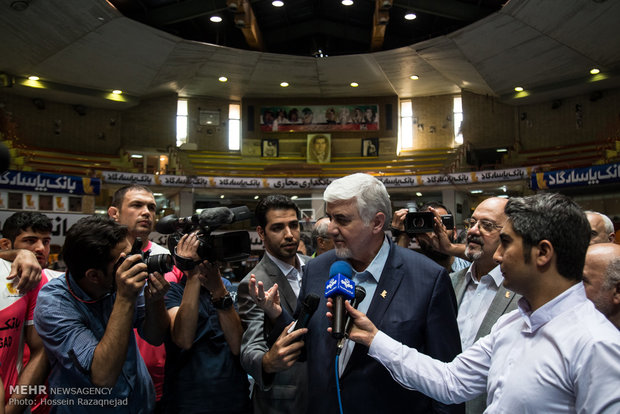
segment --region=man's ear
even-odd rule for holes
[[[371,222],[371,224],[373,228],[373,232],[377,232],[379,231],[383,232],[383,228],[386,220],[386,215],[382,212],[377,212]]]
[[[117,207],[111,206],[108,209],[108,216],[118,222],[119,220],[119,210]]]
[[[262,227],[263,226],[257,226],[256,229],[257,233],[263,242],[264,242],[265,235],[264,230]]]
[[[11,250],[12,248],[12,244],[10,240],[6,238],[1,238],[0,241],[0,249],[3,250]]]
[[[85,276],[84,277],[89,283],[98,285],[101,284],[101,283],[105,276],[102,271],[98,269],[90,268],[85,272]]]
[[[612,287],[612,302],[616,305],[620,305],[620,282],[618,283],[616,283],[615,286]]]
[[[543,240],[538,243],[539,244],[535,247],[536,253],[535,259],[538,266],[545,266],[551,262],[555,252],[552,244],[547,240]]]

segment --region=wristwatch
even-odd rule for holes
[[[219,310],[223,310],[228,309],[233,306],[233,300],[229,292],[228,291],[225,295],[217,299],[213,299],[213,297],[210,299],[212,299],[212,303],[215,308]]]

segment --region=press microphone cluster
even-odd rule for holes
[[[332,319],[332,337],[339,340],[345,336],[345,321],[346,313],[344,304],[345,300],[352,300],[355,296],[355,284],[351,279],[353,271],[349,263],[345,261],[336,261],[330,266],[329,279],[326,284],[325,289],[325,298],[333,298]]]

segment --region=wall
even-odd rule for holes
[[[107,154],[117,153],[121,145],[121,112],[112,110],[84,107],[85,115],[79,115],[72,105],[65,104],[42,100],[42,109],[38,109],[31,98],[24,97],[11,94],[0,93],[0,105],[4,105],[4,110],[9,113],[16,126],[16,135],[20,143],[30,146],[41,148],[54,148],[62,150]]]
[[[176,94],[172,94],[161,97],[141,100],[140,104],[122,112],[122,144],[124,148],[139,149],[144,147],[161,149],[165,151],[167,147],[176,145],[176,122],[177,100]]]
[[[486,148],[509,147],[514,145],[515,139],[515,107],[498,102],[496,98],[484,95],[479,95],[464,90],[462,93],[462,99],[464,115],[464,121],[462,125],[462,129],[464,141],[470,144],[475,148]]]
[[[442,95],[438,96],[412,98],[413,119],[414,117],[413,134],[414,150],[419,150],[433,148],[451,148],[455,146],[454,141],[453,102],[454,95]]]

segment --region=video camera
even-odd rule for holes
[[[142,252],[142,239],[137,237],[132,246],[132,250],[123,259],[118,262],[117,267],[121,265],[127,257],[137,254],[141,255],[141,261],[135,263],[139,263],[141,262],[146,264],[148,273],[152,273],[157,272],[163,275],[168,272],[172,271],[172,257],[168,254],[150,255],[150,251]]]
[[[434,230],[434,213],[430,212],[408,212],[405,218],[405,232],[410,235],[433,232]],[[442,222],[449,230],[454,228],[454,219],[452,215],[441,215]]]
[[[217,261],[224,262],[232,262],[245,260],[250,254],[250,237],[248,231],[235,231],[217,234],[211,233],[220,226],[251,218],[252,214],[247,206],[233,208],[221,207],[216,207],[203,210],[200,214],[195,214],[189,217],[178,218],[174,215],[165,216],[156,224],[156,230],[163,234],[171,234],[168,238],[168,247],[171,252],[175,251],[176,246],[183,235],[198,230],[199,247],[197,253],[199,257],[212,263]]]

